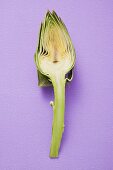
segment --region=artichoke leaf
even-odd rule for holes
[[[49,78],[41,73],[38,69],[37,71],[38,77],[38,86],[42,87],[51,86],[52,86],[52,84]]]

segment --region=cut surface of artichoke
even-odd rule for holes
[[[74,66],[75,62],[75,51],[66,27],[62,21],[53,10],[52,14],[50,11],[48,11],[45,18],[44,22],[41,25],[38,46],[35,55],[35,62],[37,67],[39,78],[39,85],[42,86],[47,86],[51,84],[52,83],[54,90],[54,102],[50,102],[52,103],[54,115],[53,114],[52,134],[52,138],[50,152],[50,157],[55,158],[53,157],[58,157],[59,147],[60,149],[60,143],[62,138],[62,134],[64,130],[64,121],[65,101],[65,88],[66,80],[72,81],[72,70]],[[66,77],[67,74],[67,79]]]
[[[51,77],[52,74],[57,74],[59,71],[65,74],[73,68],[75,57],[75,52],[70,38],[66,28],[62,21],[61,20],[56,14],[54,11],[51,13],[48,11],[45,18],[44,23],[43,22],[41,28],[40,33],[40,37],[39,41],[40,41],[39,45],[38,58],[38,66],[40,71],[44,74],[50,77]]]

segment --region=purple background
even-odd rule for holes
[[[12,1],[1,0],[0,3],[0,170],[84,170],[113,170],[113,130],[113,47],[113,0],[97,0],[93,1],[89,0],[54,1],[38,0],[10,0]],[[54,9],[57,13],[64,21],[68,29],[76,50],[77,57],[74,78],[72,82],[66,86],[66,100],[65,123],[65,130],[58,159],[50,159],[48,155],[50,146],[52,122],[52,109],[49,104],[50,100],[53,100],[53,92],[52,88],[46,88],[42,89],[37,86],[38,79],[34,62],[34,53],[36,48],[40,23],[44,17],[47,9]]]

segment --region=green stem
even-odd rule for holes
[[[65,79],[65,75],[61,74],[57,74],[53,80],[52,78],[52,82],[54,89],[54,94],[55,98],[54,101],[55,99],[53,106],[54,115],[53,116],[52,133],[52,138],[50,152],[50,157],[58,157],[59,147],[60,149],[60,143],[62,138],[62,134],[64,130],[64,118],[65,102],[65,84],[66,80]]]

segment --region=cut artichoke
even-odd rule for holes
[[[75,62],[75,51],[66,27],[62,21],[53,10],[52,14],[49,10],[48,11],[45,18],[44,22],[41,25],[38,46],[35,55],[35,61],[37,68],[38,74],[39,86],[46,86],[53,85],[54,89],[54,95],[55,97],[54,102],[50,102],[53,107],[54,114],[53,117],[52,134],[52,138],[50,152],[50,157],[58,157],[59,147],[60,149],[60,143],[62,138],[62,134],[64,130],[64,120],[65,100],[65,87],[66,81],[71,81],[73,76],[72,75],[72,70],[74,66]]]

